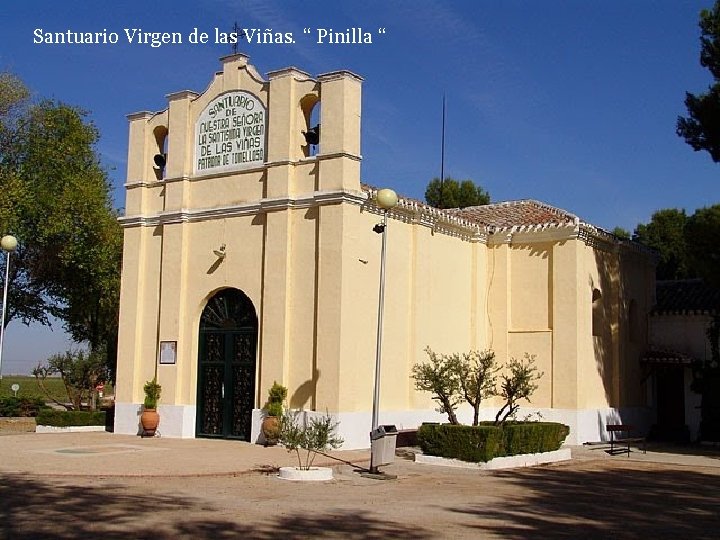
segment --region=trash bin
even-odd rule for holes
[[[371,432],[371,452],[374,458],[374,465],[377,466],[390,464],[394,461],[397,435],[398,431],[394,425],[382,425]]]

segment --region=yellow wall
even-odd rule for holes
[[[386,290],[382,358],[381,389],[383,408],[393,410],[432,406],[429,395],[415,391],[411,373],[412,365],[427,358],[424,349],[428,346],[439,353],[485,347],[486,335],[482,320],[483,302],[478,302],[485,263],[485,245],[441,234],[434,234],[427,226],[390,219],[387,234]],[[342,341],[340,385],[340,411],[364,411],[371,407],[376,348],[381,236],[372,231],[374,225],[382,220],[380,215],[348,205],[344,210],[343,267],[342,296]]]
[[[534,243],[527,234],[508,235],[501,233],[489,238],[488,272],[489,290],[489,344],[502,364],[511,357],[523,358],[525,353],[536,356],[536,365],[543,375],[532,401],[533,406],[578,409],[642,405],[644,392],[640,378],[639,358],[647,342],[646,317],[652,305],[653,276],[654,268],[648,255],[628,246],[623,247],[604,236],[605,241],[585,241],[574,230],[558,232],[554,241],[548,243],[540,233]],[[636,301],[639,332],[630,344],[627,315],[631,299]],[[593,335],[593,292],[595,288],[601,291],[600,306],[601,319],[597,336]]]

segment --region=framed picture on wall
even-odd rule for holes
[[[177,350],[177,341],[160,341],[159,358],[159,364],[176,364]]]

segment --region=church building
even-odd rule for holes
[[[257,442],[268,390],[276,380],[288,388],[288,407],[335,416],[346,448],[370,447],[382,234],[373,232],[383,213],[375,201],[377,179],[361,182],[361,76],[344,70],[314,76],[292,67],[261,75],[242,53],[222,58],[222,67],[202,94],[186,90],[169,94],[165,111],[130,114],[123,257],[116,393],[115,433],[138,434],[144,383],[156,377],[162,389],[159,432],[166,437],[215,437]],[[640,362],[648,344],[647,316],[654,302],[654,261],[648,253],[563,210],[530,199],[455,210],[440,210],[403,196],[388,213],[386,281],[379,411],[380,423],[410,429],[426,421],[444,421],[428,393],[416,391],[411,366],[426,359],[426,346],[441,354],[492,348],[499,363],[531,353],[543,374],[531,403],[525,403],[518,417],[532,413],[570,425],[569,444],[606,439],[604,425],[620,421],[648,425],[654,419]],[[492,418],[502,403],[495,397],[483,405],[483,418]],[[459,409],[461,421],[471,421],[468,407]]]

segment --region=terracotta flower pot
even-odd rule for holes
[[[141,415],[140,419],[143,430],[141,437],[152,437],[155,435],[157,428],[159,424],[159,415],[156,409],[144,409]]]
[[[273,446],[278,443],[279,435],[279,418],[275,416],[266,416],[263,420],[261,428],[265,441],[265,446]]]

